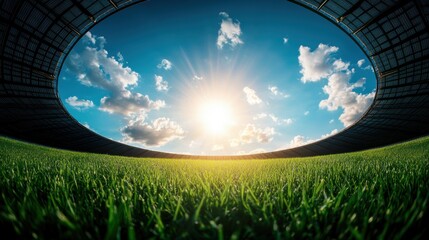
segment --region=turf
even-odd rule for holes
[[[311,239],[342,238],[363,239],[372,238],[391,239],[410,238],[424,238],[428,237],[429,208],[429,137],[385,148],[355,153],[296,159],[248,160],[220,161],[157,159],[141,159],[81,153],[46,148],[0,137],[0,224],[2,236],[23,239],[37,238],[42,239],[114,239],[118,238],[195,239],[253,239],[304,238]]]

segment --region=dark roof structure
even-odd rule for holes
[[[58,76],[65,59],[78,40],[92,27],[115,12],[143,1],[121,0],[0,0],[0,135],[58,148],[87,152],[144,157],[165,157],[182,158],[197,157],[151,151],[130,146],[110,140],[91,131],[77,122],[66,110],[59,99],[57,87]],[[291,149],[236,158],[261,158],[309,156],[347,152],[377,147],[411,139],[429,134],[429,1],[425,0],[289,0],[311,10],[335,24],[347,34],[357,43],[372,62],[377,78],[377,91],[373,104],[360,120],[338,134],[311,144]]]

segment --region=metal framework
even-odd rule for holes
[[[89,130],[77,122],[63,106],[58,96],[57,86],[58,74],[67,55],[83,34],[96,24],[112,14],[141,1],[140,0],[0,0],[0,134],[23,140],[53,147],[79,151],[129,156],[149,157],[197,158],[202,156],[190,156],[152,151],[130,146],[110,140]],[[311,144],[291,149],[268,153],[227,158],[262,158],[310,156],[354,151],[388,145],[429,134],[429,1],[423,0],[289,0],[311,10],[335,24],[353,39],[371,60],[377,76],[377,91],[373,104],[363,117],[356,123],[338,134]],[[210,158],[222,159],[222,155]]]

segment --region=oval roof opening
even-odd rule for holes
[[[367,110],[374,98],[376,85],[374,71],[369,60],[352,39],[334,25],[320,16],[299,6],[283,1],[244,1],[203,3],[199,1],[189,1],[185,4],[169,0],[167,8],[164,1],[152,1],[139,4],[113,15],[86,33],[69,54],[59,77],[59,94],[68,111],[82,124],[99,134],[119,142],[157,151],[198,155],[238,155],[273,151],[296,147],[328,137],[355,123]]]

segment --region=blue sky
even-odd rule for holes
[[[59,77],[59,92],[64,105],[77,120],[97,133],[117,141],[153,150],[181,153],[216,155],[229,154],[242,154],[277,150],[296,146],[317,140],[340,131],[354,122],[363,114],[372,102],[376,86],[374,74],[368,60],[356,44],[339,29],[318,15],[286,1],[274,0],[262,1],[173,1],[161,0],[144,2],[115,14],[94,27],[82,38],[69,55]]]

